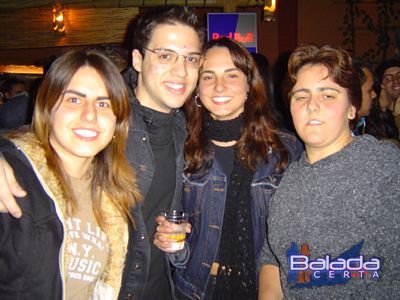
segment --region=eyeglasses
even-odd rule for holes
[[[389,74],[385,76],[384,77],[382,81],[385,84],[394,82],[396,80],[400,82],[400,72],[397,73],[393,75],[394,74]]]
[[[173,50],[169,49],[164,49],[162,48],[153,50],[143,47],[146,50],[157,55],[157,60],[160,64],[171,65],[177,62],[179,56],[183,56],[184,60],[188,67],[195,68],[199,68],[204,58],[199,54],[179,55],[181,54],[179,54]]]

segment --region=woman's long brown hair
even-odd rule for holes
[[[270,108],[269,100],[266,94],[265,86],[252,57],[245,47],[231,39],[227,38],[216,39],[209,42],[204,46],[203,53],[214,47],[223,47],[228,49],[234,65],[246,75],[249,87],[248,99],[245,103],[244,112],[244,123],[241,136],[235,146],[237,155],[245,164],[250,170],[254,170],[258,163],[268,161],[268,157],[271,152],[279,155],[280,160],[277,168],[282,169],[286,167],[288,163],[288,154],[278,134],[278,123]],[[188,137],[185,144],[185,155],[187,163],[186,172],[193,173],[197,171],[210,159],[210,154],[209,142],[203,129],[202,117],[205,110],[204,106],[199,109],[194,100],[195,92],[191,99],[186,102],[185,109],[187,116],[187,121]]]
[[[125,149],[130,119],[130,107],[125,84],[116,66],[106,57],[95,51],[81,51],[77,50],[66,53],[53,62],[40,87],[36,97],[35,108],[32,125],[33,130],[45,151],[48,164],[58,178],[63,188],[65,196],[72,213],[77,207],[77,201],[72,192],[72,188],[59,157],[52,147],[49,141],[51,126],[50,117],[51,111],[58,103],[75,73],[83,66],[88,66],[96,70],[103,80],[110,99],[113,111],[116,117],[116,126],[113,140],[100,152],[95,157],[92,164],[92,173],[91,191],[94,213],[99,226],[103,226],[103,218],[101,210],[101,195],[104,191],[123,215],[133,223],[133,219],[131,215],[130,210],[141,197],[136,184],[136,177],[125,155]]]

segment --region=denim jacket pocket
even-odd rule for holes
[[[203,202],[202,200],[204,196],[206,184],[208,180],[201,181],[197,181],[190,180],[187,176],[183,175],[183,197],[182,202],[183,210],[189,214],[189,223],[192,224],[192,229],[199,228],[201,220],[201,216],[203,209]],[[192,234],[189,234],[188,239],[189,241]]]
[[[255,197],[256,203],[262,203],[263,207],[260,207],[263,217],[266,217],[268,213],[269,204],[272,197],[278,187],[283,175],[282,173],[274,173],[269,176],[257,182],[254,182],[251,184],[253,193],[253,197]]]

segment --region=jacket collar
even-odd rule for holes
[[[112,287],[116,291],[114,299],[118,294],[121,284],[125,258],[127,252],[128,236],[128,227],[127,222],[107,195],[103,192],[101,200],[101,209],[104,213],[105,218],[104,223],[105,223],[104,232],[106,233],[110,252],[109,262],[100,280]],[[27,133],[18,138],[11,140],[29,159],[41,183],[51,198],[61,210],[61,221],[65,222],[66,218],[68,217],[66,201],[59,181],[53,171],[48,167],[45,152],[37,139],[33,133]],[[69,256],[65,250],[64,265],[68,265]],[[67,233],[64,237],[67,249],[70,242]]]

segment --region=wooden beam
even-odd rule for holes
[[[262,6],[264,5],[262,0],[59,0],[59,2],[65,6],[85,8],[107,8],[116,7],[120,8],[127,7],[143,7],[162,6],[168,4],[184,5],[188,6],[203,7],[225,7],[227,4],[229,8],[233,5],[237,7],[256,6]],[[0,0],[0,10],[13,9],[39,8],[49,6],[54,1],[44,0]]]
[[[1,38],[0,49],[14,49],[39,48],[61,46],[71,46],[95,44],[110,43],[121,43],[124,41],[125,33],[130,22],[139,13],[139,9],[135,7],[127,8],[64,8],[64,21],[66,28],[66,35],[55,34],[52,29],[52,16],[51,7],[45,8],[37,8],[0,12],[0,34]]]

